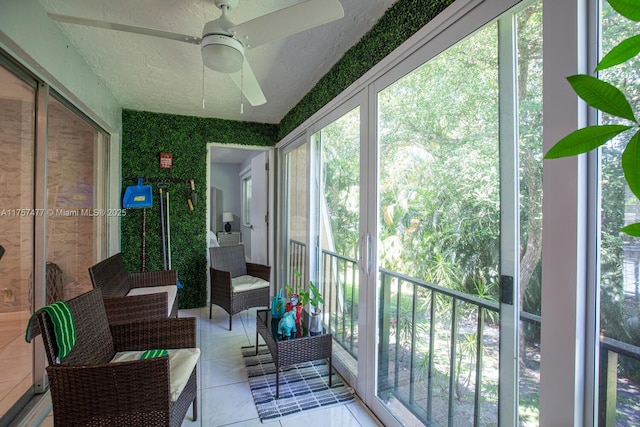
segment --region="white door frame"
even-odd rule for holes
[[[218,148],[245,150],[263,150],[267,155],[267,160],[271,168],[274,163],[275,155],[275,151],[274,147],[262,146],[255,146],[235,144],[226,144],[213,142],[206,145],[207,158],[206,159],[206,169],[207,173],[206,180],[207,189],[206,194],[206,207],[207,229],[210,227],[210,218],[212,214],[211,210],[210,189],[212,185],[211,180],[211,151]],[[273,222],[272,218],[275,206],[275,191],[274,193],[275,183],[273,173],[268,173],[268,187],[270,196],[267,202],[268,215],[270,219],[267,234],[268,246],[267,261],[267,265],[274,265],[274,244],[275,238]],[[274,281],[274,268],[272,268],[271,273],[272,293],[275,288]],[[207,293],[210,288],[210,279],[207,273]],[[209,242],[207,240],[206,249],[206,259],[209,260],[208,246]]]

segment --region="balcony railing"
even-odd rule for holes
[[[289,261],[290,265],[289,272],[289,285],[294,288],[301,287],[305,284],[303,278],[306,277],[307,255],[306,243],[294,240],[290,240],[289,247]],[[294,274],[294,271],[299,271],[299,275]]]
[[[421,421],[427,425],[487,425],[481,409],[487,407],[486,403],[481,405],[482,396],[487,394],[487,384],[483,384],[487,369],[483,362],[485,355],[485,342],[490,339],[484,330],[491,324],[496,331],[499,309],[499,303],[435,285],[388,270],[380,269],[379,316],[378,394],[385,400],[397,399]],[[493,420],[495,416],[495,408],[485,417]],[[491,386],[497,390],[497,382]],[[492,377],[497,379],[497,371]]]
[[[358,306],[359,284],[359,273],[357,263],[355,259],[343,256],[323,249],[322,254],[322,275],[321,292],[325,299],[325,326],[333,335],[335,341],[339,344],[356,360],[358,356],[357,338],[358,334]]]
[[[603,336],[600,339],[599,395],[599,427],[612,427],[619,425],[636,425],[640,416],[637,412],[637,402],[639,395],[637,388],[634,393],[626,393],[630,395],[634,395],[629,403],[618,399],[619,382],[629,383],[628,379],[618,374],[624,358],[625,365],[633,364],[632,370],[636,372],[640,364],[640,347],[639,347]],[[624,424],[617,424],[618,417],[626,419]]]
[[[400,403],[425,425],[489,425],[497,423],[497,395],[499,376],[499,303],[443,287],[385,269],[379,269],[378,397],[388,401],[394,400]],[[359,274],[356,260],[323,249],[321,267],[322,271],[320,288],[326,304],[323,308],[325,328],[333,334],[335,342],[354,358],[358,358],[358,316]],[[640,348],[604,337],[600,344],[600,426],[615,426],[616,416],[627,410],[617,397],[617,383],[627,380],[618,375],[618,357],[629,358],[640,365]],[[305,271],[307,252],[304,243],[291,241],[290,264],[301,272]],[[520,320],[530,334],[537,336],[541,320],[539,316],[521,311]],[[524,337],[520,347],[529,345],[527,353],[535,352],[539,356],[538,340]],[[537,394],[537,385],[530,391]]]

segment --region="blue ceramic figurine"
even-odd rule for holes
[[[297,331],[295,322],[296,320],[296,313],[295,309],[290,311],[286,312],[280,320],[278,324],[278,334],[284,337],[289,337]]]

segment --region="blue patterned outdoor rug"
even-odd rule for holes
[[[260,345],[258,355],[255,355],[255,346],[241,348],[247,370],[252,395],[261,421],[269,420],[316,408],[347,403],[354,399],[354,390],[344,384],[340,376],[332,371],[332,387],[328,387],[328,363],[324,360],[303,363],[282,368],[280,372],[280,382],[279,399],[275,399],[276,385],[275,367],[270,354],[266,346]]]

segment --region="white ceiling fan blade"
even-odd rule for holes
[[[52,19],[61,22],[114,30],[139,34],[156,37],[174,40],[199,45],[201,41],[201,37],[196,37],[160,30],[134,26],[84,18],[48,13],[48,16]]]
[[[344,17],[344,10],[339,0],[309,0],[233,26],[228,30],[245,45],[248,49],[322,25]]]
[[[243,68],[242,73],[240,72],[230,74],[230,76],[234,82],[242,91],[244,96],[252,106],[257,106],[267,103],[266,99],[258,82],[248,62],[245,57],[243,64]]]

